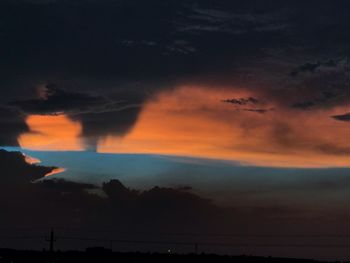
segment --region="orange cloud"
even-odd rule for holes
[[[75,151],[80,150],[84,150],[84,146],[79,137],[82,130],[81,123],[70,120],[67,116],[63,115],[51,116],[35,115],[31,115],[27,117],[26,122],[30,129],[29,133],[22,134],[18,139],[19,145],[24,148],[35,150],[45,150],[66,151],[70,150]]]
[[[249,164],[268,166],[295,167],[333,167],[350,166],[350,143],[348,136],[350,129],[349,123],[335,120],[329,117],[350,111],[344,106],[337,107],[330,109],[317,109],[305,111],[284,107],[272,101],[265,101],[259,94],[240,88],[217,88],[185,86],[169,91],[163,91],[145,103],[137,122],[131,131],[124,137],[108,136],[98,142],[97,150],[101,152],[118,153],[138,153],[176,155],[234,160]],[[18,140],[21,147],[37,150],[85,150],[80,137],[82,128],[80,123],[71,120],[65,115],[52,116],[32,115],[25,120],[30,128],[30,132],[20,136]],[[250,98],[258,98],[259,104],[239,105],[222,100],[233,98]],[[276,109],[263,114],[245,110],[253,108],[258,109]]]
[[[66,169],[62,168],[56,168],[54,169],[50,172],[45,175],[45,177],[48,177],[53,175],[56,174],[62,173],[66,171]]]
[[[254,97],[254,94],[243,89],[215,89],[195,87],[181,87],[175,90],[160,93],[146,104],[136,124],[130,133],[123,137],[110,136],[101,141],[98,146],[98,152],[164,154],[202,157],[235,160],[257,165],[292,167],[309,167],[350,166],[350,142],[347,138],[350,131],[350,124],[336,121],[328,116],[346,111],[343,107],[330,110],[298,111],[290,109],[277,109],[278,105],[266,102],[258,106],[270,109],[276,107],[276,110],[264,114],[236,109],[236,105],[221,102],[223,99],[230,98]]]
[[[27,155],[23,153],[21,154],[24,156],[25,160],[25,162],[32,165],[33,164],[38,164],[42,162],[37,158]]]

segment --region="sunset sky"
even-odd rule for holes
[[[333,242],[350,245],[350,209],[348,202],[350,195],[350,1],[314,0],[301,1],[255,0],[236,1],[184,0],[2,0],[0,4],[0,148],[0,163],[3,168],[4,193],[0,194],[0,207],[13,208],[0,223],[0,228],[71,226],[80,235],[88,235],[87,229],[96,227],[126,230],[131,237],[133,232],[218,233],[231,233],[239,230],[241,235],[277,235],[304,234],[308,236],[349,235],[348,239]],[[249,253],[259,255],[296,256],[327,259],[348,257],[345,250],[304,251],[289,249],[278,250],[253,248],[239,251],[212,251],[219,253]],[[21,222],[25,214],[33,215],[29,221]],[[49,218],[45,218],[45,207],[51,210]],[[313,244],[319,240],[311,238],[308,242]],[[296,242],[287,238],[284,242]]]

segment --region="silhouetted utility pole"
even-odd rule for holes
[[[194,244],[195,254],[198,254],[198,243],[196,243]]]
[[[49,242],[49,249],[50,253],[53,253],[54,251],[54,242],[56,242],[56,240],[54,234],[54,230],[52,227],[50,233],[50,238],[45,240]]]

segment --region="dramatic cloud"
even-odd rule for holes
[[[100,96],[91,95],[86,93],[72,92],[57,88],[52,85],[46,85],[38,88],[38,98],[11,102],[10,105],[20,110],[25,114],[30,115],[65,115],[82,123],[82,133],[80,134],[88,143],[88,147],[93,146],[99,138],[111,134],[118,134],[123,135],[131,128],[135,121],[141,105],[135,102],[134,104],[123,101],[113,101]],[[27,119],[27,124],[31,121]]]
[[[349,30],[349,1],[248,0],[244,1],[180,0],[122,1],[118,0],[4,0],[0,4],[0,145],[19,145],[28,149],[81,153],[88,154],[74,165],[81,167],[79,178],[104,177],[104,160],[91,158],[90,152],[119,154],[124,156],[123,162],[112,162],[113,168],[103,185],[96,187],[89,181],[60,181],[60,174],[44,177],[60,170],[54,167],[40,167],[37,160],[17,154],[0,151],[0,163],[3,170],[0,177],[0,208],[4,211],[0,223],[9,233],[13,226],[48,227],[59,226],[90,229],[79,233],[91,233],[91,228],[98,226],[110,232],[148,230],[151,234],[165,232],[206,232],[235,233],[243,232],[277,234],[287,230],[292,233],[349,232],[349,212],[346,208],[348,180],[346,173],[324,167],[350,167],[349,116],[350,95]],[[153,155],[200,157],[232,161],[255,166],[231,185],[223,183],[214,190],[212,181],[233,178],[237,172],[227,169],[224,177],[214,167],[206,180],[202,176],[208,168],[192,176],[192,168],[164,171],[164,166],[158,166],[145,157]],[[157,177],[165,184],[149,182],[155,176],[151,173],[144,177],[142,187],[136,187],[125,179],[132,177],[120,167],[134,167],[136,172],[150,166],[163,176],[173,175],[177,182],[167,187],[164,177]],[[187,180],[191,177],[213,189],[212,197],[233,189],[231,200],[224,200],[229,207],[220,207]],[[144,153],[141,162],[130,161],[129,156]],[[59,169],[67,169],[65,175],[78,171],[59,165]],[[282,176],[271,166],[285,168]],[[316,167],[326,174],[319,181],[320,170],[309,170]],[[276,176],[270,180],[265,179],[271,171]],[[259,181],[259,189],[251,184]]]
[[[95,149],[99,141],[105,139],[109,135],[119,136],[121,137],[127,134],[136,122],[139,114],[141,110],[141,108],[137,106],[133,106],[131,107],[127,107],[120,110],[113,111],[101,113],[96,113],[94,112],[81,114],[76,116],[71,117],[76,120],[81,121],[82,125],[82,136],[85,140],[88,148]]]
[[[274,166],[297,166],[308,167],[321,166],[325,167],[334,166],[349,166],[349,159],[346,155],[350,146],[346,138],[350,128],[345,123],[337,122],[328,116],[335,115],[337,111],[343,112],[345,106],[336,110],[322,109],[315,111],[297,111],[287,106],[279,105],[277,101],[271,101],[254,108],[249,108],[245,105],[238,107],[231,103],[222,103],[221,99],[224,95],[244,97],[249,97],[252,91],[237,88],[219,89],[213,90],[209,87],[184,86],[177,89],[161,93],[145,104],[133,129],[121,139],[116,136],[109,136],[106,140],[100,141],[97,148],[97,152],[122,153],[148,153],[226,159],[250,163],[255,165]]]
[[[0,65],[3,76],[0,84],[3,88],[0,104],[5,105],[12,101],[12,105],[29,114],[53,114],[62,113],[82,123],[82,136],[93,149],[99,141],[112,134],[124,136],[133,128],[139,116],[142,105],[160,91],[170,90],[184,84],[217,87],[245,88],[254,96],[270,102],[278,109],[288,107],[295,109],[332,108],[349,102],[349,66],[347,60],[348,40],[342,36],[349,25],[345,2],[341,2],[338,9],[328,1],[303,3],[270,1],[266,4],[253,0],[242,2],[225,1],[214,4],[210,1],[153,1],[146,3],[139,1],[126,2],[122,1],[39,1],[29,0],[25,1],[7,1],[1,3],[1,50],[5,50]],[[41,83],[54,83],[57,87],[47,86],[41,98],[32,98]],[[263,113],[271,111],[271,107],[246,107],[240,111]],[[14,138],[25,129],[14,130],[8,138]],[[320,92],[332,92],[334,97],[323,96]],[[15,139],[11,139],[11,145],[16,144]],[[288,71],[292,74],[296,78],[290,78]],[[22,119],[19,125],[26,126]]]
[[[321,116],[336,116],[345,111],[350,99],[350,69],[348,61],[349,39],[343,36],[350,25],[347,12],[348,3],[344,2],[335,5],[328,1],[299,3],[289,0],[283,3],[272,0],[265,4],[255,0],[240,2],[223,1],[217,4],[210,1],[153,1],[145,3],[141,1],[82,1],[29,1],[1,2],[1,50],[5,50],[0,63],[0,67],[3,77],[0,84],[3,88],[0,105],[7,105],[11,102],[12,108],[28,115],[17,120],[22,129],[6,127],[7,144],[15,145],[22,132],[28,135],[27,123],[34,114],[40,115],[61,114],[81,125],[80,139],[84,142],[84,146],[79,148],[113,151],[121,145],[110,145],[112,140],[121,144],[138,132],[135,127],[143,126],[144,116],[150,103],[157,103],[156,99],[164,92],[169,92],[168,96],[185,86],[202,87],[207,93],[201,100],[221,89],[226,91],[217,101],[227,98],[223,104],[232,104],[231,110],[225,109],[224,115],[219,103],[209,106],[204,103],[196,111],[196,118],[205,117],[208,124],[220,119],[220,128],[204,132],[208,138],[219,137],[224,129],[226,143],[219,147],[222,152],[238,148],[257,155],[267,151],[280,158],[288,151],[298,154],[302,151],[317,152],[327,152],[334,143],[332,153],[341,152],[349,146],[339,138],[329,143],[326,134],[313,139],[315,120]],[[140,138],[132,143],[145,150],[156,154],[155,145],[164,144],[148,138],[148,142]],[[324,132],[342,138],[346,130],[345,123],[340,123]],[[48,86],[39,92],[39,97],[33,96],[42,83],[54,83],[56,87]],[[258,134],[262,135],[268,143],[256,143],[255,139],[260,141]],[[191,110],[186,106],[175,106],[178,111]],[[322,125],[316,123],[319,130],[323,125],[333,126],[323,119]],[[306,122],[304,129],[299,128],[298,119]],[[206,150],[215,148],[215,152],[219,152],[218,148],[208,143]],[[177,145],[186,144],[185,139],[178,139]],[[148,133],[158,134],[154,125]],[[202,152],[196,146],[189,153]],[[223,154],[232,158],[237,158],[237,154]],[[236,138],[245,145],[233,144]],[[147,119],[149,128],[155,119]],[[192,97],[192,103],[196,104],[198,98]],[[229,135],[240,133],[238,138]],[[178,126],[184,123],[178,119]]]

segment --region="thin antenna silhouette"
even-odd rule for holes
[[[50,238],[45,240],[49,242],[49,249],[50,253],[53,253],[54,251],[54,242],[56,242],[54,231],[54,230],[52,227],[50,233]]]

